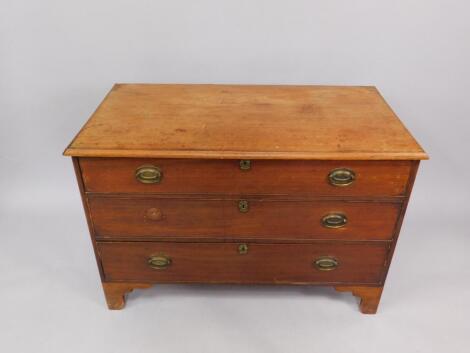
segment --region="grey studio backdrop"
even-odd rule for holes
[[[1,0],[0,5],[0,283],[0,350],[4,352],[219,352],[362,352],[468,352],[470,320],[469,207],[470,57],[470,4],[463,0],[376,1],[300,0],[101,1]],[[422,163],[377,316],[360,315],[354,297],[325,288],[299,287],[176,286],[164,285],[131,294],[126,309],[115,313],[106,309],[71,161],[60,154],[115,82],[312,84],[376,85],[390,104],[432,158]]]

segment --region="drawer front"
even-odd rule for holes
[[[91,192],[126,193],[165,193],[188,194],[200,193],[221,194],[263,194],[317,196],[403,196],[405,191],[412,164],[408,161],[304,161],[252,160],[249,165],[236,160],[151,159],[123,158],[79,158],[86,191]],[[336,169],[349,169],[352,182],[348,186],[348,176],[339,172],[332,174]],[[152,166],[158,168],[146,175],[141,166]],[[135,175],[139,169],[140,180]],[[343,186],[332,186],[335,183]]]
[[[90,196],[89,202],[95,233],[98,239],[126,237],[135,238],[165,237],[170,238],[184,237],[213,238],[222,237],[227,238],[326,239],[355,240],[386,240],[392,238],[401,205],[400,203],[380,203],[336,201],[282,201],[245,199],[221,200],[206,200],[191,199],[102,197]]]
[[[383,272],[388,248],[380,243],[376,244],[344,244],[338,243],[316,244],[249,244],[227,243],[172,243],[132,242],[122,243],[118,242],[108,243],[98,243],[106,281],[177,282],[232,283],[356,283],[380,283]]]
[[[206,200],[185,200],[152,198],[148,199],[137,198],[89,197],[89,205],[96,238],[131,237],[150,237],[155,236],[162,237],[189,237],[200,235],[211,237],[222,235],[224,229],[223,202]]]

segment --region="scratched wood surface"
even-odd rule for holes
[[[427,159],[427,155],[407,130],[384,100],[375,87],[365,86],[294,86],[230,85],[172,85],[150,84],[116,84],[63,154],[70,156],[109,157],[198,158],[297,159],[327,160],[331,159],[354,160],[412,160]]]
[[[403,197],[412,165],[411,161],[303,161],[257,160],[251,162],[251,169],[247,171],[240,170],[239,160],[160,159],[142,158],[79,158],[86,192],[104,193],[131,193],[210,194],[260,194],[283,195],[312,197],[319,196],[336,197],[351,196],[363,198],[378,197]],[[135,178],[135,170],[142,165],[153,165],[159,167],[163,174],[162,182],[155,184],[143,184]],[[354,171],[356,177],[355,182],[347,187],[333,187],[328,181],[328,174],[335,168],[348,168]]]
[[[238,200],[174,199],[149,197],[143,198],[121,197],[89,197],[89,206],[92,214],[93,224],[97,239],[114,240],[118,239],[133,240],[146,240],[157,238],[168,241],[177,238],[225,241],[230,239],[291,240],[299,239],[308,240],[324,239],[329,240],[391,240],[401,207],[400,203],[321,201],[286,201],[248,200],[249,210],[245,214],[238,210]],[[345,215],[347,223],[339,228],[328,228],[323,226],[321,221],[324,215],[338,213]]]
[[[247,254],[238,254],[238,243],[183,243],[161,242],[99,242],[98,245],[104,269],[106,281],[128,281],[162,283],[235,283],[239,284],[252,283],[316,284],[340,283],[368,284],[380,285],[388,247],[381,243],[365,244],[255,244],[247,243]],[[339,262],[337,268],[332,271],[319,271],[313,262],[326,254]],[[153,253],[170,259],[171,263],[167,268],[155,270],[149,266],[148,259]]]

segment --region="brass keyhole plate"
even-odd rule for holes
[[[248,252],[248,245],[246,244],[241,244],[238,246],[238,250],[239,254],[247,254]]]
[[[238,207],[240,212],[245,213],[247,213],[249,209],[249,204],[247,200],[240,200],[238,203]]]

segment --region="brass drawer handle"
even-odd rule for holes
[[[157,208],[151,208],[146,211],[146,217],[151,220],[155,221],[159,221],[162,220],[163,216],[163,214],[161,210]]]
[[[135,173],[135,176],[138,181],[142,183],[147,184],[160,183],[163,177],[163,173],[161,169],[158,167],[151,165],[144,165],[139,167],[138,167]]]
[[[238,203],[238,207],[240,212],[243,213],[247,213],[249,209],[249,204],[247,200],[240,200]]]
[[[331,171],[328,176],[329,182],[331,185],[341,187],[347,186],[353,183],[354,182],[356,177],[355,172],[349,169],[345,168],[339,168]]]
[[[322,219],[321,221],[323,226],[327,228],[339,228],[344,227],[347,223],[347,219],[346,215],[339,213],[330,213],[332,214],[325,215]]]
[[[314,264],[317,269],[321,271],[329,271],[334,270],[338,267],[339,263],[338,262],[335,258],[327,256],[325,256],[319,258],[315,260]]]
[[[241,170],[242,170],[246,171],[251,169],[251,161],[249,160],[240,160],[239,165]]]
[[[165,255],[161,254],[157,255],[154,255],[150,256],[148,260],[148,264],[151,268],[156,269],[164,269],[168,268],[171,264],[172,262],[171,258]]]
[[[241,244],[238,246],[238,250],[239,254],[244,255],[242,254],[247,254],[248,252],[248,245],[246,244]]]

